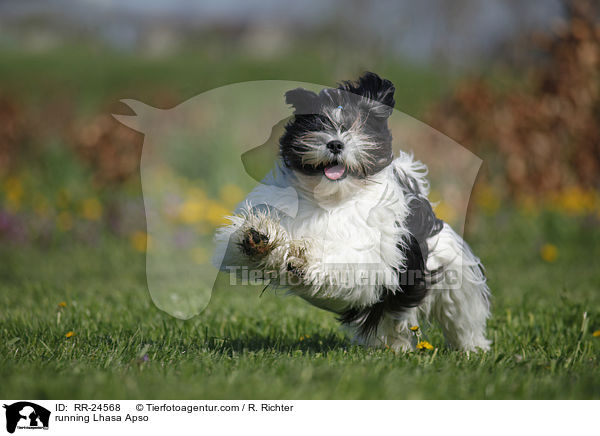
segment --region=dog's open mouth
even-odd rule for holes
[[[347,173],[345,166],[338,164],[330,164],[325,167],[323,171],[326,178],[333,181],[341,180],[346,177]]]

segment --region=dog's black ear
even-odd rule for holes
[[[391,81],[382,78],[377,74],[370,72],[366,72],[359,78],[357,82],[343,82],[338,88],[362,96],[372,101],[369,108],[372,115],[384,117],[386,118],[390,116],[395,105],[394,95],[395,91],[395,87]]]
[[[318,112],[318,101],[319,99],[317,94],[303,88],[296,88],[285,93],[285,99],[286,103],[292,105],[295,109],[294,114],[310,114]]]
[[[360,77],[358,81],[360,93],[369,98],[384,104],[392,108],[395,106],[395,102],[394,98],[395,88],[392,82],[386,79],[381,78],[379,75],[371,72],[367,72],[362,76]]]

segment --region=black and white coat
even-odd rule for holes
[[[490,349],[490,341],[485,337],[486,321],[490,315],[489,292],[480,262],[460,236],[447,224],[436,218],[428,198],[427,168],[409,154],[402,153],[385,168],[368,178],[349,178],[341,185],[279,165],[238,207],[229,225],[218,230],[214,262],[224,269],[239,265],[277,273],[272,285],[282,286],[317,307],[334,312],[359,343],[370,346],[387,346],[395,350],[410,350],[416,347],[416,337],[410,328],[431,319],[441,326],[448,344],[455,349],[470,351]]]

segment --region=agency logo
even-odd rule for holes
[[[51,412],[43,407],[31,402],[22,401],[7,405],[2,405],[6,410],[6,428],[9,433],[14,433],[16,429],[41,429],[48,430],[49,422]]]

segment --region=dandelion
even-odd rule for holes
[[[70,331],[65,334],[66,339],[67,338],[73,338],[71,337],[75,336],[75,332],[74,331]]]
[[[88,198],[83,201],[81,207],[81,215],[86,219],[92,221],[96,221],[100,219],[102,215],[102,205],[98,199],[94,198]]]
[[[501,200],[499,196],[491,186],[481,186],[476,192],[476,196],[475,198],[477,203],[487,215],[494,215],[498,210],[500,206]]]
[[[418,331],[419,330],[419,326],[413,326],[409,328],[411,329],[410,330],[414,332]]]
[[[64,301],[58,303],[58,307],[63,308],[65,308],[67,305],[68,304]]]
[[[226,224],[228,221],[226,217],[230,214],[229,209],[222,205],[214,201],[209,203],[206,212],[206,221],[215,226]]]
[[[541,257],[545,262],[552,263],[556,261],[558,257],[558,249],[555,245],[551,244],[545,244],[541,247],[540,251],[540,255]]]
[[[151,245],[151,238],[146,232],[140,231],[135,231],[130,237],[130,242],[133,248],[137,251],[142,252],[146,252]]]
[[[556,204],[560,210],[572,215],[580,215],[594,210],[596,203],[596,197],[594,192],[577,187],[571,187],[566,189],[554,198]]]
[[[593,337],[600,338],[600,330],[596,330],[598,331],[594,331],[592,335]]]
[[[430,343],[427,341],[421,341],[417,344],[416,348],[419,350],[433,350],[434,348],[431,343]]]
[[[449,222],[453,222],[456,217],[456,212],[454,208],[447,203],[443,201],[439,201],[434,209],[436,216],[444,221]]]
[[[7,204],[8,209],[14,212],[18,210],[20,206],[23,193],[23,188],[21,182],[18,178],[9,178],[4,184],[5,196]]]
[[[205,206],[204,202],[196,200],[190,200],[182,204],[179,210],[178,217],[183,223],[188,224],[196,223],[197,222],[204,218],[205,213]]]
[[[241,188],[234,184],[225,184],[220,190],[220,198],[223,203],[229,208],[233,208],[237,204],[244,198],[244,194]]]

